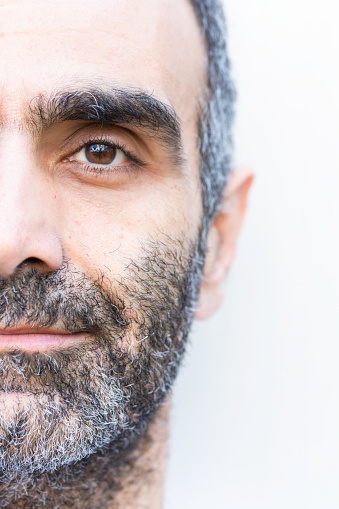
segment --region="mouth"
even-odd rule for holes
[[[0,328],[0,350],[18,349],[32,351],[37,350],[41,351],[53,348],[64,347],[73,345],[88,335],[88,332],[84,331],[77,331],[69,332],[59,327],[40,327],[27,324],[16,327],[10,327]]]

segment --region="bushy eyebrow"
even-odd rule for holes
[[[115,88],[108,90],[98,88],[76,90],[71,92],[67,91],[54,94],[48,97],[40,95],[32,100],[29,106],[29,121],[35,132],[41,132],[54,124],[69,120],[82,120],[101,125],[120,126],[131,126],[154,138],[167,149],[176,163],[182,165],[183,161],[183,155],[180,124],[174,109],[145,91],[137,89],[121,89]]]

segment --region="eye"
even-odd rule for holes
[[[93,142],[85,145],[76,155],[75,159],[82,162],[99,165],[117,165],[126,162],[127,158],[123,151],[117,147],[106,143],[98,142]]]

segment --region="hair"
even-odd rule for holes
[[[200,172],[202,188],[203,212],[203,231],[206,233],[221,204],[230,171],[233,150],[232,131],[234,112],[235,91],[233,82],[230,73],[230,65],[228,55],[226,37],[226,25],[221,0],[190,0],[195,12],[205,42],[208,60],[207,87],[199,119],[198,130],[200,157]]]

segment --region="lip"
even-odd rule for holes
[[[26,350],[46,350],[51,348],[55,348],[63,346],[69,346],[78,342],[89,333],[83,332],[69,332],[57,327],[41,327],[25,325],[16,327],[0,328],[0,349],[7,349],[5,350],[16,348]]]

